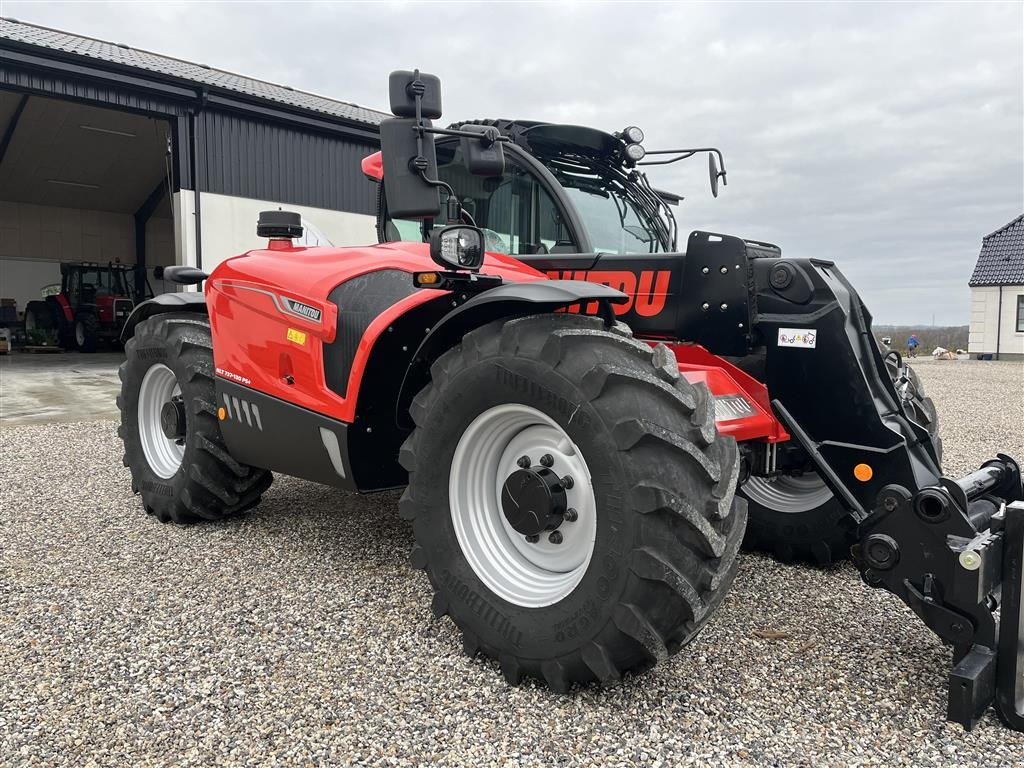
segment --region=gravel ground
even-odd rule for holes
[[[1007,731],[990,715],[970,734],[944,722],[945,679],[951,655],[893,596],[865,589],[849,565],[826,570],[786,566],[757,555],[745,555],[736,585],[717,616],[694,643],[662,667],[610,690],[587,688],[562,697],[530,683],[515,689],[506,686],[493,662],[466,659],[451,621],[431,619],[428,581],[405,563],[412,534],[396,514],[396,494],[362,497],[279,477],[260,507],[240,520],[187,528],[162,525],[143,514],[123,468],[113,422],[7,427],[0,435],[0,765],[445,764],[476,765],[564,764],[739,765],[1022,765],[1024,736]],[[924,361],[918,370],[939,407],[949,472],[966,472],[999,449],[1024,457],[1024,365]],[[779,640],[761,639],[755,629],[790,632]]]

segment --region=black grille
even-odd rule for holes
[[[411,274],[400,270],[382,270],[360,276],[338,286],[329,294],[329,298],[338,308],[338,322],[335,340],[324,348],[325,379],[329,388],[342,397],[346,396],[348,380],[356,350],[366,330],[372,321],[386,309],[418,290],[413,284]]]

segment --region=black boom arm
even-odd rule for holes
[[[764,351],[765,380],[773,407],[813,465],[858,523],[858,542],[851,552],[866,584],[888,590],[905,602],[937,636],[953,647],[954,664],[949,683],[948,718],[970,729],[991,703],[1008,726],[1024,731],[1024,622],[1021,611],[1024,546],[1024,489],[1018,464],[1002,453],[959,481],[943,476],[936,444],[926,428],[917,422],[896,388],[871,331],[871,317],[854,289],[830,261],[783,258],[776,248],[723,235],[696,232],[690,235],[681,313],[692,311],[695,325],[718,347]],[[747,275],[745,285],[735,277],[737,272]]]

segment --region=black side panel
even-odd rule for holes
[[[831,263],[816,260],[757,258],[751,262],[757,295],[754,342],[766,348],[766,383],[777,414],[812,457],[828,482],[849,508],[861,517],[873,507],[880,490],[891,484],[918,489],[939,483],[938,454],[927,430],[907,417],[871,333],[871,318],[854,289]],[[873,468],[871,476],[864,482],[856,481],[854,468],[862,462]],[[805,281],[810,293],[803,295]]]
[[[191,311],[203,313],[207,313],[207,309],[204,292],[177,292],[161,294],[136,306],[126,321],[121,334],[121,341],[124,342],[133,336],[136,325],[143,320],[155,315],[176,311]]]
[[[224,408],[220,426],[229,452],[238,462],[346,489],[354,489],[353,474],[349,463],[348,425],[243,386],[218,378],[215,382],[218,409]]]
[[[747,246],[743,240],[732,236],[696,231],[689,236],[677,317],[680,338],[696,342],[718,355],[744,356],[749,352],[750,317],[751,311],[749,299]]]
[[[329,298],[338,308],[338,324],[335,340],[324,348],[325,379],[329,388],[342,397],[346,396],[348,379],[355,353],[364,334],[371,322],[386,309],[418,290],[413,284],[412,274],[399,270],[381,270],[360,276],[339,285],[329,294]]]

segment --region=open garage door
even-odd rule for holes
[[[169,289],[153,277],[153,268],[175,263],[175,230],[172,209],[170,124],[163,120],[64,100],[0,90],[0,298],[5,299],[4,317],[9,321],[13,301],[21,318],[30,301],[39,301],[46,287],[61,284],[62,264],[92,263],[139,266],[141,274],[130,271],[125,277],[132,300],[139,291]],[[95,302],[97,293],[110,292],[120,283],[93,269],[79,275],[80,289],[71,302]],[[105,318],[101,308],[97,322],[115,322],[115,318]]]

